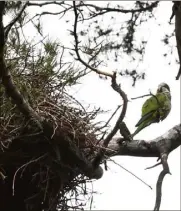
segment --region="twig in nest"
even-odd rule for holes
[[[117,132],[119,128],[120,124],[123,120],[125,116],[127,108],[127,104],[128,100],[126,95],[124,92],[117,83],[116,78],[116,72],[112,72],[110,73],[105,71],[99,70],[91,66],[82,59],[79,53],[79,48],[78,44],[79,44],[78,38],[77,31],[78,14],[75,1],[73,1],[74,15],[75,15],[74,28],[73,34],[75,41],[75,50],[77,57],[78,61],[79,61],[88,68],[95,72],[95,73],[110,77],[112,80],[112,88],[117,92],[118,92],[123,100],[123,107],[120,115],[112,131],[108,134],[103,143],[103,148],[100,148],[100,149],[92,164],[96,168],[98,167],[103,157],[105,152],[105,147],[106,149],[110,141]]]
[[[101,127],[98,129],[100,130],[106,127],[107,127],[107,126],[112,119],[115,115],[119,109],[122,105],[118,105],[116,109],[106,123]],[[100,138],[97,143],[98,145],[100,141],[103,140],[105,135],[106,135],[106,131],[105,131],[101,138]]]
[[[0,170],[0,177],[3,181],[7,176],[5,176]]]
[[[14,197],[15,186],[15,182],[17,174],[20,170],[24,168],[30,164],[37,162],[43,158],[44,158],[48,155],[46,154],[48,153],[44,154],[41,156],[26,163],[19,167],[16,171],[13,177],[12,190],[12,194]]]
[[[168,161],[167,163],[168,153],[163,153],[161,156],[161,160],[163,167],[163,169],[160,174],[157,181],[156,188],[156,199],[155,204],[154,211],[159,211],[160,205],[161,205],[162,191],[162,186],[163,180],[166,174],[171,174],[169,168]]]

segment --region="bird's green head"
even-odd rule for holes
[[[157,91],[157,93],[166,92],[170,92],[170,86],[169,88],[168,84],[164,83],[160,83],[162,84],[159,84]]]

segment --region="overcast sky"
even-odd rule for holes
[[[178,69],[178,65],[173,62],[168,66],[169,61],[162,56],[165,51],[164,44],[160,41],[163,37],[165,31],[171,32],[174,26],[167,26],[171,13],[172,2],[162,2],[160,7],[156,8],[156,20],[153,19],[140,30],[140,36],[148,36],[148,43],[146,48],[146,52],[143,63],[139,64],[138,68],[146,69],[146,80],[138,82],[135,87],[131,87],[131,79],[119,78],[122,88],[127,94],[129,99],[149,93],[150,89],[154,94],[159,83],[164,82],[168,83],[171,89],[172,99],[172,110],[168,117],[162,122],[158,124],[153,124],[139,133],[135,139],[140,139],[149,140],[161,135],[180,122],[180,82],[175,80]],[[156,158],[147,158],[121,157],[114,158],[115,161],[134,173],[154,188],[151,190],[125,171],[111,162],[108,163],[109,170],[105,172],[103,178],[94,183],[94,190],[100,193],[94,195],[92,209],[103,210],[152,210],[155,202],[155,189],[157,178],[161,170],[161,166],[146,171],[143,169],[156,163]],[[110,80],[105,81],[101,80],[94,72],[84,79],[82,84],[75,90],[72,91],[77,98],[82,102],[101,107],[102,109],[111,110],[111,112],[101,117],[104,120],[108,119],[110,115],[120,103],[120,97],[111,89]],[[161,210],[180,210],[180,146],[170,154],[168,160],[172,175],[167,175],[164,180],[163,185],[163,192]],[[69,38],[67,30],[68,25],[61,21],[56,17],[47,16],[43,19],[44,33],[52,37],[58,38],[62,42],[68,45],[71,44]],[[141,113],[141,108],[146,98],[134,100],[129,102],[127,113],[124,121],[132,133],[135,129],[135,125],[139,120]],[[107,70],[113,71],[118,67],[115,65],[126,65],[126,60],[119,64],[107,61]],[[32,29],[27,27],[27,32],[31,37]],[[175,39],[172,39],[172,44],[175,45]],[[113,127],[115,119],[111,122]],[[161,22],[161,27],[156,24]],[[174,56],[178,58],[176,51]],[[86,208],[89,209],[89,203]],[[169,55],[172,60],[173,56]]]
[[[172,64],[169,66],[167,60],[163,56],[164,49],[163,45],[160,41],[164,34],[164,31],[169,30],[168,23],[171,11],[171,2],[162,2],[162,5],[157,10],[156,16],[157,20],[150,23],[147,27],[147,29],[140,30],[140,34],[144,33],[144,30],[149,30],[149,41],[147,46],[143,65],[146,69],[146,80],[138,82],[135,88],[131,88],[131,83],[129,79],[120,79],[123,90],[125,90],[129,98],[143,95],[149,93],[149,90],[155,92],[159,83],[164,82],[168,83],[171,88],[172,98],[172,109],[170,115],[162,122],[158,124],[153,124],[139,133],[135,138],[149,140],[155,138],[164,133],[175,125],[180,123],[180,81],[176,81],[175,78],[178,69],[178,65]],[[154,208],[155,198],[155,190],[157,178],[161,170],[161,166],[155,168],[150,170],[143,170],[147,167],[156,163],[156,158],[116,157],[114,160],[130,170],[154,188],[151,190],[118,166],[110,162],[109,165],[109,171],[105,172],[104,177],[94,183],[94,190],[102,193],[100,194],[94,195],[93,209],[101,210],[151,210]],[[179,147],[169,155],[168,161],[172,175],[167,175],[164,180],[163,185],[163,193],[161,206],[160,210],[180,210],[180,147]],[[101,81],[92,73],[92,79],[88,78],[80,90],[79,95],[80,98],[100,106],[106,109],[114,110],[119,103],[120,99],[113,91],[110,86],[110,82]],[[134,100],[129,103],[125,121],[128,127],[132,131],[136,130],[134,126],[140,118],[141,110],[142,105],[146,99],[140,99]],[[114,70],[112,64],[108,65],[108,69]],[[162,23],[160,27],[156,25],[156,22]],[[175,41],[173,38],[172,42],[175,46]],[[92,86],[92,81],[94,81],[94,86]],[[177,57],[177,52],[175,52],[175,56]]]

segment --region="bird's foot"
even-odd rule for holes
[[[127,143],[125,139],[123,138],[119,138],[117,141],[117,143],[123,146],[125,146]]]

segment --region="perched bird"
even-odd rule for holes
[[[154,95],[145,101],[145,102],[142,107],[142,114],[141,118],[137,124],[134,126],[138,128],[136,130],[132,135],[132,137],[136,135],[138,133],[144,128],[148,126],[153,123],[158,123],[159,121],[163,121],[168,115],[171,109],[171,100],[170,87],[165,83],[161,83],[158,87],[156,95]]]

